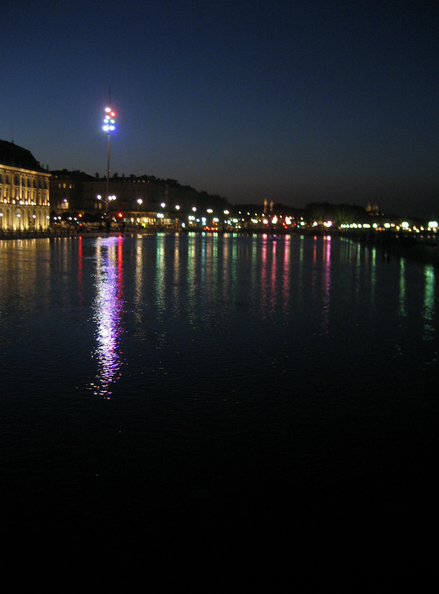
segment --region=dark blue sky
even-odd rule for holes
[[[363,204],[376,200],[383,211],[439,218],[439,12],[434,2],[383,0],[330,1],[225,0],[96,2],[92,0],[64,2],[45,0],[38,2],[23,1],[3,8],[1,46],[0,138],[30,149],[38,160],[52,169],[65,168],[106,174],[106,134],[100,129],[111,84],[112,106],[118,113],[118,128],[112,137],[111,172],[155,175],[221,195],[236,203],[261,202],[265,199],[301,207],[314,200]]]

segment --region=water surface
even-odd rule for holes
[[[0,398],[2,493],[5,527],[31,531],[64,530],[68,525],[81,535],[114,532],[160,534],[166,544],[177,532],[181,542],[197,541],[208,533],[235,533],[259,538],[285,531],[309,535],[340,528],[356,531],[430,523],[436,518],[436,471],[439,458],[437,397],[439,308],[438,272],[433,267],[401,259],[385,260],[379,250],[342,239],[302,237],[161,234],[145,236],[0,241]]]

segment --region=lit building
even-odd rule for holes
[[[55,215],[67,221],[81,218],[83,222],[98,222],[109,215],[111,219],[131,227],[176,227],[188,221],[189,215],[195,220],[194,212],[199,217],[212,213],[209,222],[231,207],[226,199],[209,195],[205,192],[198,192],[189,186],[182,186],[175,180],[170,179],[164,180],[152,176],[116,175],[111,176],[107,187],[106,177],[100,177],[97,173],[94,177],[78,171],[69,171],[65,170],[53,171],[50,183],[51,208]],[[110,196],[107,202],[107,188]]]
[[[84,186],[86,183],[95,180],[92,176],[79,171],[70,172],[65,169],[58,171],[51,171],[50,188],[50,202],[51,210],[58,215],[65,213],[71,213],[86,212],[97,208],[96,200],[91,200],[89,203],[85,201],[84,192]]]
[[[50,173],[44,170],[33,156],[30,151],[7,141],[0,140],[0,230],[5,231],[34,230],[45,230],[50,224],[49,216],[50,212],[49,201],[49,185]]]
[[[373,214],[377,214],[379,209],[376,200],[372,206],[369,200],[368,203],[366,207],[366,212]]]

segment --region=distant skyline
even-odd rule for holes
[[[11,3],[2,10],[2,79],[0,137],[30,150],[38,161],[51,169],[78,169],[90,174],[106,175],[106,134],[101,128],[110,85],[113,109],[117,112],[117,128],[111,140],[111,174],[153,175],[226,197],[232,203],[261,203],[265,199],[299,208],[316,201],[363,205],[376,201],[382,211],[439,219],[439,9],[433,1],[377,0],[350,2],[346,0],[258,1],[143,1],[109,2],[80,1],[64,4],[51,0],[36,3],[23,0],[19,10]]]

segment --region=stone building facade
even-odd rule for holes
[[[30,151],[7,141],[0,140],[0,231],[44,230],[50,225],[49,187],[50,173],[42,168]]]

